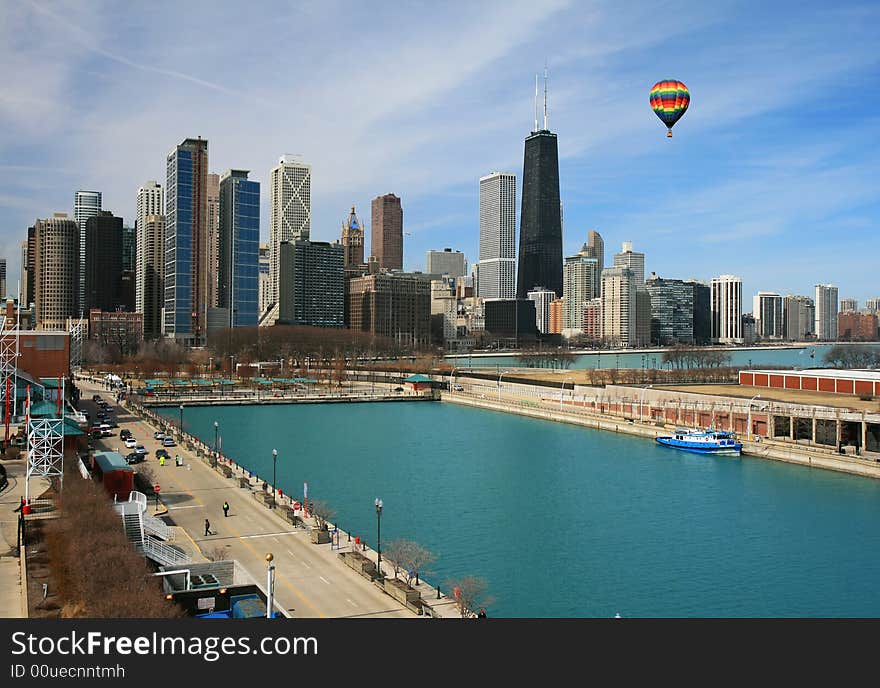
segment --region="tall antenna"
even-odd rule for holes
[[[535,112],[534,127],[533,131],[538,132],[538,76],[536,73],[535,78],[535,97],[534,104]]]
[[[545,60],[544,79],[544,115],[543,126],[544,130],[548,130],[547,113],[547,85],[548,75],[546,62]]]

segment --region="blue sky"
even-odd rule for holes
[[[607,262],[626,239],[646,255],[646,269],[667,277],[706,279],[725,272],[742,275],[746,310],[756,290],[811,294],[817,282],[838,284],[841,297],[880,297],[877,263],[880,208],[880,115],[871,96],[880,90],[880,6],[875,2],[528,2],[284,3],[164,2],[139,3],[27,0],[0,4],[0,252],[8,258],[10,291],[15,291],[22,238],[33,219],[71,210],[76,189],[103,190],[104,206],[133,223],[136,189],[149,178],[164,182],[165,154],[184,137],[207,137],[212,171],[247,168],[264,184],[262,234],[268,238],[267,174],[282,153],[299,153],[312,164],[312,236],[333,240],[352,203],[369,226],[369,201],[389,191],[403,198],[406,268],[423,269],[426,249],[454,247],[476,260],[478,240],[478,177],[496,169],[514,172],[521,183],[523,140],[533,125],[534,73],[550,68],[550,128],[558,133],[566,255],[574,253],[592,228],[605,237]],[[647,103],[650,86],[661,78],[680,78],[692,91],[691,107],[669,138]]]

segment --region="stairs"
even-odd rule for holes
[[[179,548],[165,543],[174,539],[173,530],[160,519],[146,513],[146,497],[141,493],[134,491],[130,495],[129,502],[118,502],[115,506],[123,521],[123,527],[127,537],[137,551],[141,553],[146,557],[162,565],[169,566],[176,566],[190,563],[190,557]]]

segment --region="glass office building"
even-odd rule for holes
[[[229,170],[220,177],[219,198],[220,214],[219,223],[217,300],[219,308],[228,310],[228,327],[257,326],[259,314],[259,264],[260,182],[247,179],[249,170]]]

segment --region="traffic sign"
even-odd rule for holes
[[[158,483],[154,485],[154,489],[153,487],[155,493],[159,493],[160,491],[160,486]]]

